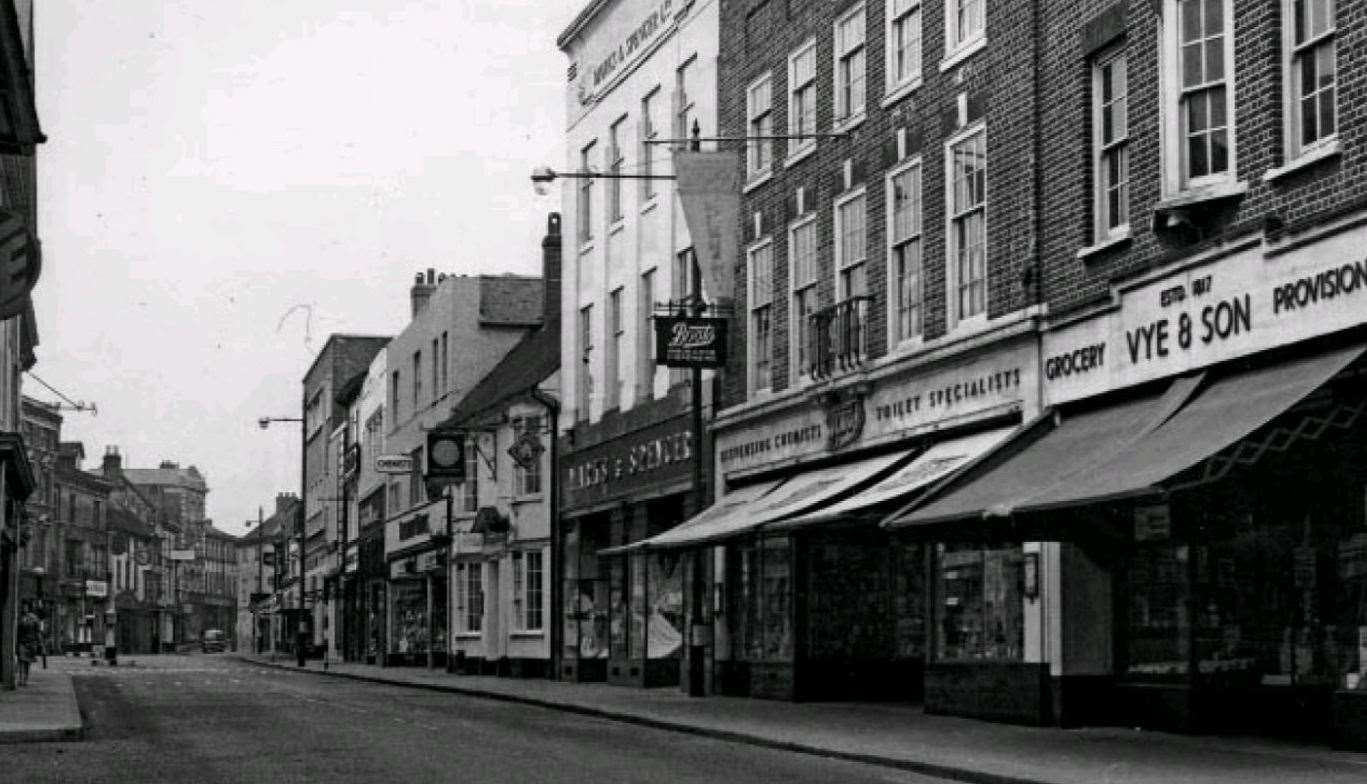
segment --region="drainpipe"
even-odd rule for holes
[[[550,419],[550,459],[548,511],[551,547],[551,590],[550,607],[553,614],[551,621],[549,662],[550,666],[549,678],[556,679],[560,670],[563,631],[561,605],[563,598],[563,565],[561,561],[561,536],[559,482],[558,440],[560,403],[537,386],[530,388],[530,395],[544,406]]]

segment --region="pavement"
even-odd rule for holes
[[[54,662],[66,664],[63,658],[49,657],[49,669],[42,669],[41,663],[36,663],[31,671],[28,684],[12,691],[0,690],[0,744],[76,740],[82,737],[82,720],[69,666],[54,666]]]
[[[640,689],[544,680],[455,675],[421,668],[382,668],[369,665],[311,661],[301,671],[291,659],[234,654],[238,659],[260,666],[318,676],[371,682],[522,704],[768,748],[883,766],[937,778],[988,784],[1096,784],[1103,781],[1118,784],[1230,782],[1289,784],[1293,782],[1367,782],[1367,754],[1335,751],[1323,746],[1269,739],[1195,736],[1114,728],[1069,729],[1024,727],[925,714],[918,706],[856,703],[797,703],[729,697],[690,698],[676,689]]]

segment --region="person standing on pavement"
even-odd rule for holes
[[[36,653],[40,644],[40,625],[37,616],[30,610],[24,613],[18,625],[17,648],[18,666],[17,681],[19,686],[27,685],[31,665],[36,657]]]

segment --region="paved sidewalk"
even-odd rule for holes
[[[1278,784],[1367,781],[1367,755],[1333,751],[1325,747],[1258,739],[1196,737],[1108,728],[1076,730],[1022,727],[927,715],[915,706],[841,703],[795,703],[726,697],[690,698],[673,689],[644,690],[597,684],[575,684],[556,681],[451,675],[435,670],[330,663],[326,675],[510,701],[758,745],[884,765],[962,781],[991,783],[1118,784],[1233,782]],[[297,671],[294,661],[239,654],[243,661]],[[304,672],[323,675],[322,662],[310,661]]]
[[[45,670],[36,662],[31,672],[28,685],[11,691],[0,691],[0,744],[51,741],[79,740],[82,736],[82,723],[70,672],[64,667],[51,666]]]

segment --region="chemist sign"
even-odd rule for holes
[[[1177,374],[1358,325],[1367,309],[1367,229],[1357,228],[1329,239],[1283,250],[1267,248],[1257,239],[1245,241],[1226,257],[1164,276],[1151,276],[1116,290],[1114,305],[1103,314],[1045,332],[1043,365],[1045,405],[1053,405]]]

